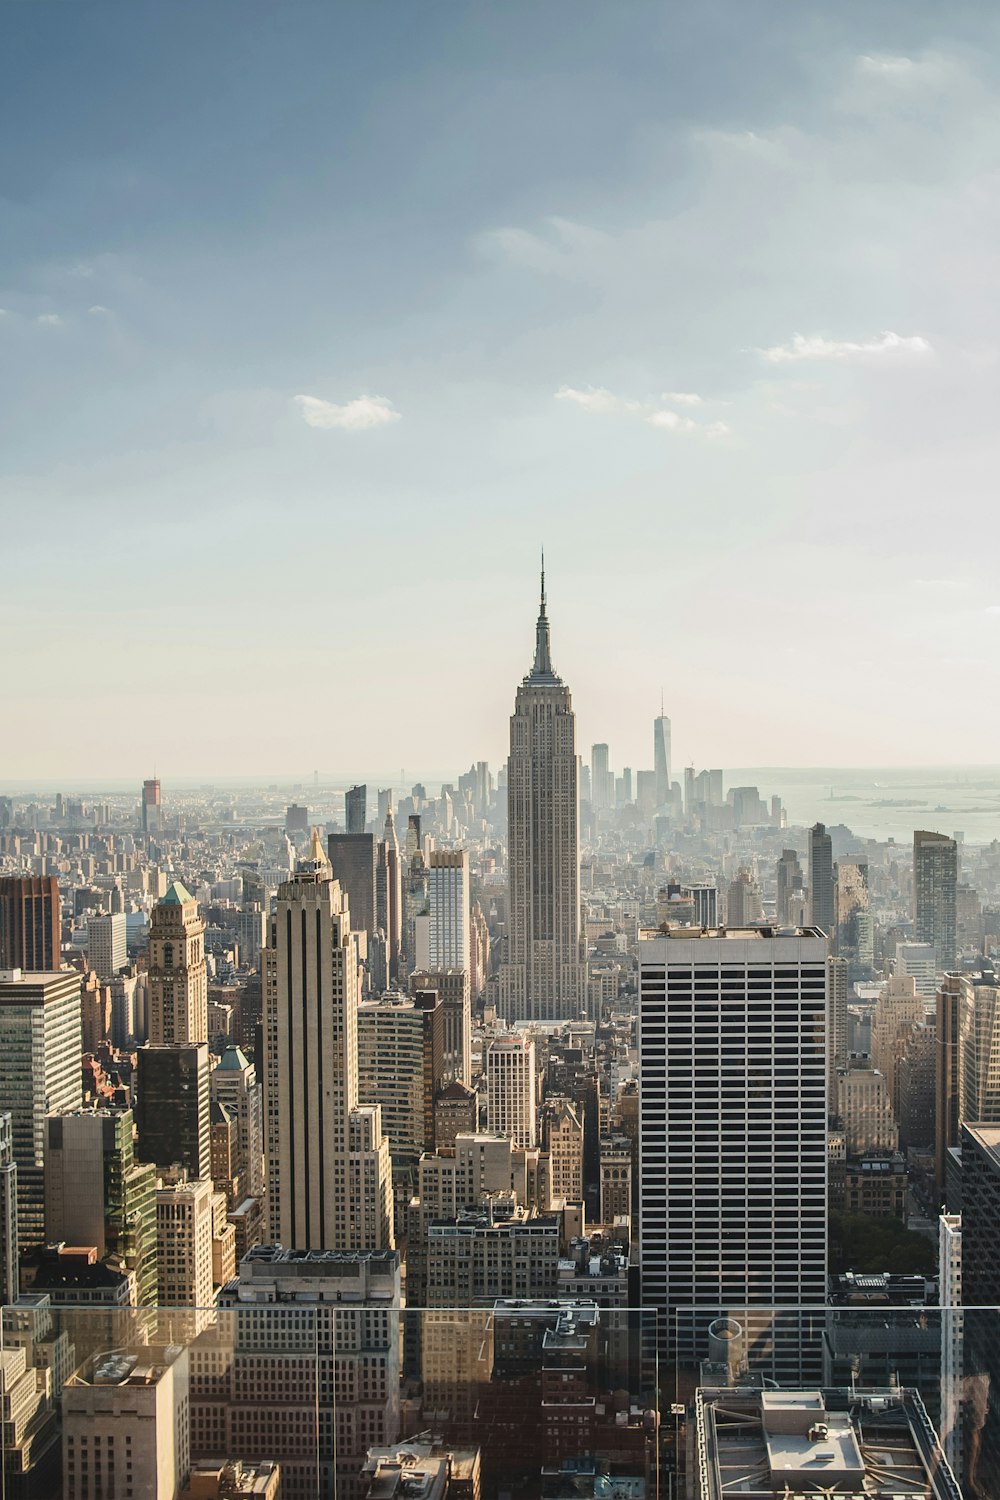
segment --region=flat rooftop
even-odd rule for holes
[[[801,939],[820,938],[826,941],[825,935],[819,928],[811,926],[781,926],[764,924],[747,927],[706,927],[667,924],[661,927],[641,929],[639,936],[641,941],[671,940],[676,941],[759,941],[779,939]]]
[[[700,1500],[720,1500],[735,1495],[744,1500],[804,1500],[822,1494],[832,1500],[847,1496],[904,1500],[911,1496],[931,1500],[963,1500],[959,1484],[945,1461],[932,1426],[917,1392],[910,1390],[873,1391],[858,1395],[844,1389],[764,1390],[748,1387],[701,1387],[696,1394],[696,1436],[698,1463],[705,1478]]]

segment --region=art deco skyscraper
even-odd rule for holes
[[[579,809],[575,723],[570,691],[552,667],[543,570],[534,664],[517,691],[514,712],[511,718],[507,784],[508,804],[509,936],[507,960],[500,973],[500,1008],[507,1021],[577,1017],[586,998],[586,965],[581,961],[578,833]]]
[[[197,903],[180,881],[173,881],[161,901],[154,907],[150,926],[148,983],[149,989],[149,1041],[155,1044],[188,1045],[208,1042],[207,997],[207,975],[204,948],[204,924],[198,914]]]
[[[279,888],[271,944],[264,954],[265,1112],[267,1139],[270,1237],[272,1241],[293,1249],[386,1249],[392,1247],[391,1174],[388,1144],[382,1135],[380,1106],[358,1106],[358,971],[349,913],[315,831],[310,853]]]

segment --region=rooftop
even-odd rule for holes
[[[170,885],[160,903],[162,905],[183,905],[191,902],[195,899],[188,891],[181,881],[175,880]]]
[[[911,1496],[932,1500],[962,1500],[960,1487],[946,1461],[918,1393],[911,1390],[872,1391],[860,1396],[845,1390],[761,1390],[749,1387],[731,1388],[701,1387],[696,1396],[697,1456],[703,1479],[701,1500],[719,1500],[736,1492],[745,1500],[769,1500],[777,1493],[785,1500],[801,1500],[821,1494],[829,1498],[864,1495],[869,1500],[904,1500]]]

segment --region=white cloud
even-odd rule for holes
[[[58,314],[52,313],[46,313],[38,316],[36,320],[40,325],[50,327],[61,327],[63,323],[62,319]]]
[[[900,356],[922,356],[932,352],[932,345],[920,335],[904,336],[891,331],[885,331],[879,335],[862,341],[834,340],[819,335],[807,336],[796,333],[789,343],[774,346],[757,351],[772,364],[808,360],[830,360],[839,361],[863,359],[887,355]]]
[[[100,304],[95,304],[89,307],[88,311],[90,315],[97,316],[110,315],[110,310],[106,307]]]
[[[696,393],[684,392],[662,392],[661,399],[670,403],[688,406],[698,406],[703,404],[703,398]]]
[[[692,432],[711,437],[723,436],[729,432],[728,426],[723,422],[701,423],[689,416],[658,406],[651,402],[620,397],[604,387],[577,388],[562,386],[555,394],[555,399],[571,401],[586,410],[600,415],[615,414],[635,416],[654,427],[675,432]],[[674,395],[671,399],[677,402],[683,399],[690,404],[700,404],[701,397],[689,395],[685,397]]]
[[[363,395],[341,405],[335,404],[309,395],[299,394],[294,399],[300,405],[304,419],[311,427],[323,429],[361,430],[386,425],[399,420],[401,415],[387,397]]]

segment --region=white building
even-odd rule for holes
[[[124,913],[100,913],[89,916],[87,924],[87,950],[90,969],[97,974],[102,983],[110,983],[116,974],[127,965],[126,917]]]
[[[489,1131],[501,1136],[511,1137],[520,1149],[537,1145],[536,1099],[537,1093],[535,1041],[532,1037],[500,1037],[489,1045],[486,1060],[487,1088],[487,1122]]]
[[[640,942],[639,1127],[641,1306],[662,1309],[660,1343],[686,1364],[706,1356],[706,1325],[732,1309],[823,1306],[826,1294],[826,941],[820,932],[808,928],[779,936],[764,928],[644,937]],[[768,1337],[767,1359],[775,1374],[801,1379],[805,1348],[796,1316],[780,1318],[788,1338]]]
[[[934,944],[929,942],[904,941],[896,943],[896,957],[895,974],[901,977],[913,977],[916,981],[917,992],[928,999],[933,1000],[937,987],[937,958]]]
[[[463,849],[434,849],[429,853],[428,886],[429,921],[426,926],[427,951],[422,953],[418,947],[416,967],[421,970],[442,971],[450,969],[470,971],[469,878],[468,852]]]
[[[196,1332],[208,1322],[214,1302],[213,1245],[215,1222],[214,1190],[211,1181],[190,1180],[157,1187],[156,1194],[158,1281],[157,1302],[162,1318],[169,1318],[173,1309],[195,1309],[199,1311],[186,1314],[182,1326]]]
[[[358,967],[348,908],[315,831],[310,852],[278,891],[277,912],[272,921],[270,947],[264,952],[265,1118],[267,1142],[270,1239],[274,1242],[302,1249],[386,1249],[393,1245],[392,1221],[382,1210],[391,1200],[391,1172],[388,1143],[382,1135],[379,1106],[370,1106],[358,1120]],[[354,1201],[351,1179],[375,1184],[366,1201]]]

